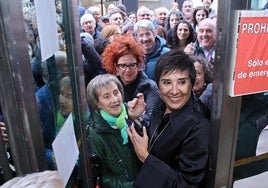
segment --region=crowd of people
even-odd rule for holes
[[[213,0],[202,0],[203,6],[195,7],[192,0],[186,0],[180,5],[175,2],[169,7],[160,7],[154,10],[144,6],[139,7],[137,12],[128,12],[124,5],[109,4],[107,14],[103,14],[99,6],[82,7],[78,6],[82,55],[81,60],[83,66],[89,111],[88,124],[87,128],[89,133],[88,138],[91,153],[97,154],[101,162],[100,166],[102,174],[100,178],[103,187],[200,187],[204,180],[208,157],[209,120],[212,103],[212,82],[215,51],[216,29],[216,12],[210,6]],[[60,0],[55,1],[57,18],[59,43],[59,51],[46,61],[42,63],[36,21],[33,14],[34,10],[34,2],[24,0],[23,9],[31,63],[45,146],[45,152],[50,170],[56,170],[56,166],[52,147],[52,143],[68,115],[73,112],[72,90],[70,86],[70,80],[65,40],[62,5]],[[142,124],[142,135],[138,134],[134,124],[136,120]],[[5,131],[5,141],[9,141]],[[5,125],[1,125],[2,129],[6,130]]]

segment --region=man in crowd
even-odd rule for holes
[[[150,9],[144,6],[141,6],[137,11],[137,21],[145,19],[147,20],[151,20],[152,17]]]
[[[194,10],[194,5],[192,0],[185,0],[182,5],[182,13],[183,13],[186,20],[191,23],[192,14]]]
[[[86,13],[81,17],[80,22],[83,32],[86,32],[90,34],[94,39],[94,40],[98,38],[100,38],[100,30],[99,32],[96,28],[96,22],[92,14]]]
[[[154,24],[151,21],[147,20],[139,20],[134,26],[134,34],[137,40],[142,46],[145,51],[146,56],[145,59],[145,72],[149,78],[154,80],[155,79],[154,74],[155,67],[157,62],[161,55],[162,55],[166,53],[171,50],[170,49],[166,47],[166,41],[160,37],[156,35],[156,32]]]
[[[199,23],[197,34],[197,40],[195,43],[195,50],[194,55],[198,55],[203,56],[206,60],[212,64],[214,63],[215,53],[216,32],[216,25],[214,21],[212,19],[208,18],[203,20]]]

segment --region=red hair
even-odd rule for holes
[[[113,42],[108,45],[107,46],[104,50],[103,54],[102,55],[102,65],[105,70],[109,73],[112,74],[116,74],[116,69],[117,63],[119,58],[127,54],[131,54],[135,56],[138,64],[138,67],[141,69],[143,67],[144,57],[145,54],[143,49],[141,45],[132,37],[126,36],[117,36],[113,41]]]

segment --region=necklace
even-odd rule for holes
[[[156,141],[161,135],[170,123],[170,121],[168,121],[164,126],[160,126],[162,125],[162,123],[156,128],[153,134],[151,139],[150,139],[148,151],[150,154],[150,152],[154,145]]]

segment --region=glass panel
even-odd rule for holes
[[[268,170],[268,147],[267,143],[268,110],[268,93],[261,93],[257,94],[249,95],[242,97],[242,102],[238,133],[235,161],[233,179],[235,182],[235,186],[239,187],[243,181],[247,181],[247,179],[240,181],[236,181],[245,178],[260,174]],[[268,2],[265,0],[251,0],[251,10],[259,9],[257,10],[264,9],[265,3],[267,7]]]
[[[242,102],[240,119],[237,144],[235,168],[234,169],[234,180],[251,176],[255,175],[268,170],[268,156],[262,155],[260,154],[266,153],[265,149],[267,149],[267,142],[263,143],[259,142],[263,139],[263,134],[267,133],[268,117],[268,93],[262,93],[258,94],[250,95],[243,97]]]
[[[56,9],[57,30],[59,41],[59,50],[54,53],[51,57],[44,61],[41,60],[41,49],[36,18],[34,1],[26,0],[22,0],[22,6],[28,43],[28,47],[34,82],[36,99],[38,104],[39,114],[43,135],[44,144],[45,148],[46,161],[48,165],[49,170],[57,170],[55,158],[52,148],[52,143],[59,132],[70,113],[74,113],[73,106],[73,99],[72,88],[77,88],[72,86],[71,76],[69,64],[67,57],[65,39],[65,35],[63,23],[63,19],[62,1],[60,0],[55,1]],[[77,173],[77,165],[67,185],[73,187],[79,183],[74,181],[78,180]]]

